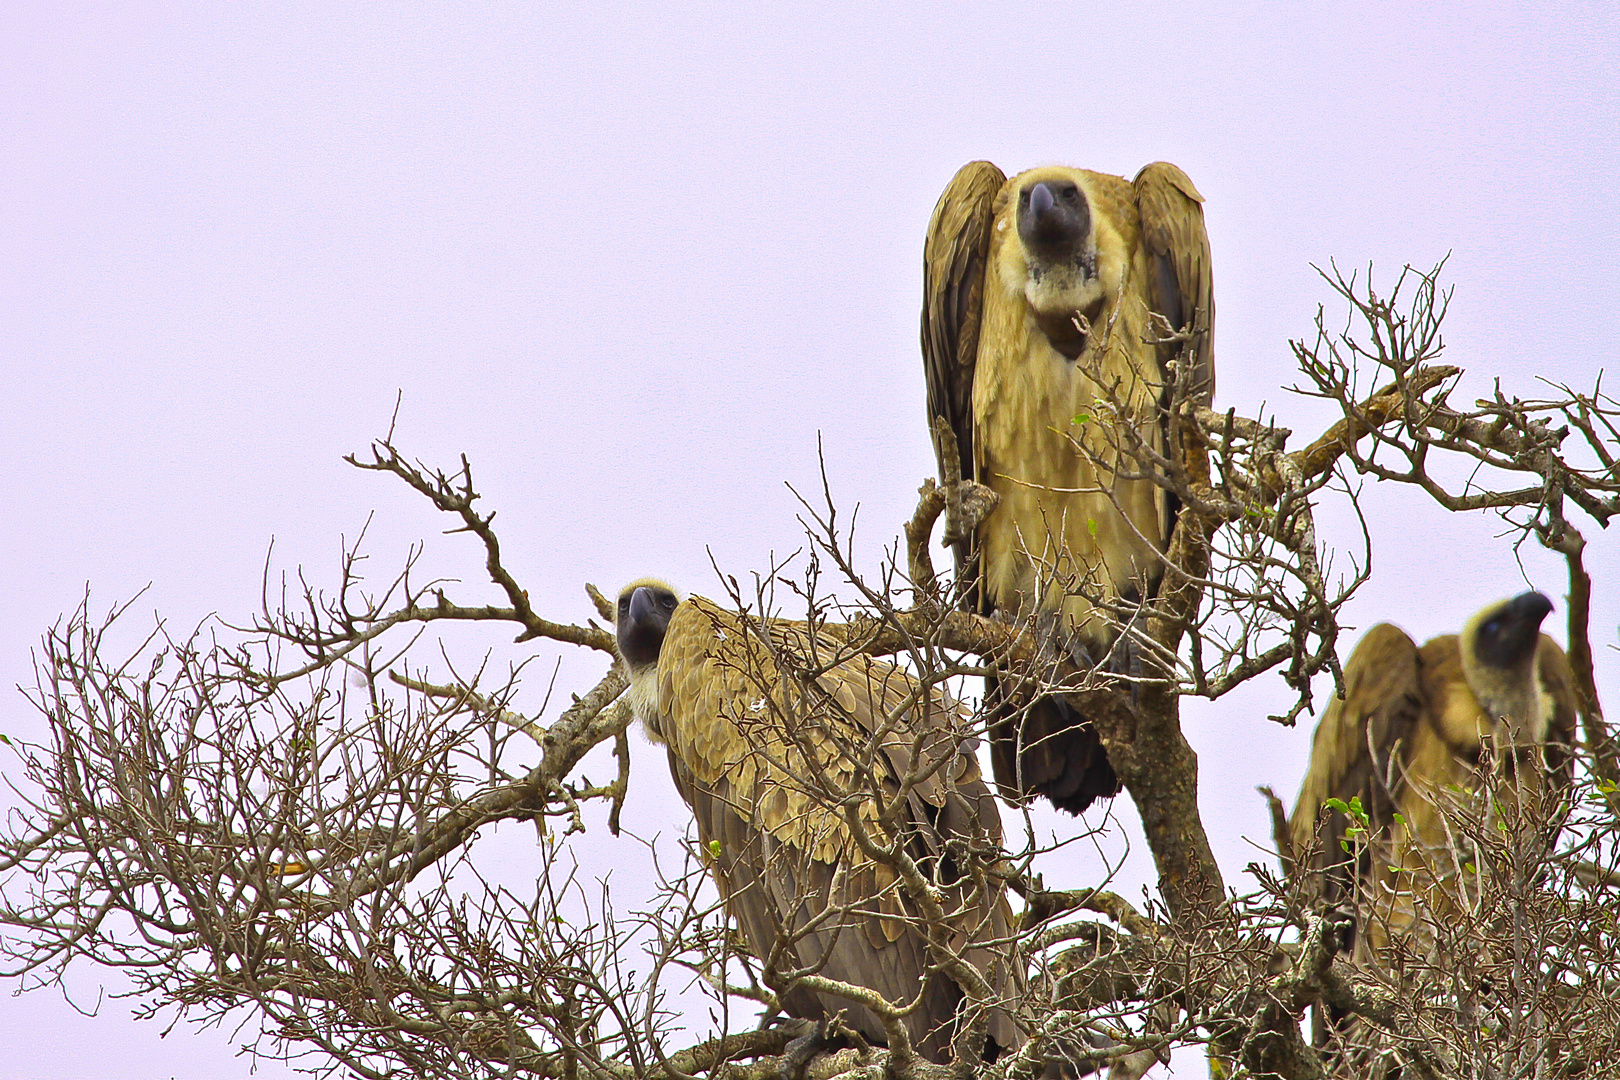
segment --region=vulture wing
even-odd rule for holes
[[[1328,798],[1360,799],[1375,831],[1387,826],[1397,808],[1402,762],[1390,761],[1400,745],[1403,759],[1426,708],[1422,692],[1422,673],[1417,644],[1403,631],[1387,622],[1374,627],[1359,641],[1344,670],[1345,696],[1330,703],[1316,729],[1308,771],[1294,810],[1291,829],[1295,858],[1302,861],[1316,842],[1320,828],[1320,850],[1312,869],[1322,874],[1322,894],[1332,900],[1347,894],[1350,883],[1342,845],[1348,821],[1342,813],[1324,812],[1323,804]]]
[[[935,417],[944,417],[956,438],[961,477],[974,478],[973,382],[978,352],[986,266],[993,227],[995,199],[1007,180],[1001,170],[987,161],[973,161],[961,168],[941,195],[930,222],[924,252],[921,340],[925,371],[930,432]],[[967,556],[967,542],[955,546],[959,571]],[[945,475],[944,448],[935,442],[941,477]]]
[[[1214,309],[1210,247],[1201,207],[1204,199],[1181,168],[1166,162],[1155,162],[1141,169],[1134,180],[1141,230],[1141,240],[1150,268],[1149,296],[1151,307],[1166,318],[1172,328],[1196,334],[1190,346],[1193,367],[1190,385],[1194,398],[1207,405],[1212,398],[1214,387],[1213,335]],[[1168,345],[1160,348],[1161,370],[1168,370],[1168,362],[1181,352],[1182,345]]]

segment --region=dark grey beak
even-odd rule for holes
[[[1055,201],[1047,184],[1042,183],[1036,185],[1032,190],[1030,196],[1030,211],[1038,219],[1047,214],[1051,209]]]
[[[630,621],[632,625],[640,624],[655,616],[657,608],[653,599],[652,590],[645,586],[636,588],[632,595],[630,605]]]

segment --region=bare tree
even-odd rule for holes
[[[956,475],[926,482],[904,538],[877,576],[859,574],[830,495],[805,502],[806,557],[725,589],[768,649],[777,678],[801,687],[855,654],[894,656],[925,694],[940,694],[990,666],[1082,702],[1141,818],[1159,875],[1158,897],[1141,911],[1097,882],[1040,880],[1034,834],[955,851],[952,874],[979,900],[951,900],[936,863],[918,862],[886,830],[894,797],[872,764],[885,739],[847,741],[794,773],[806,814],[842,814],[877,885],[855,900],[917,925],[968,995],[970,1033],[995,1009],[1012,1012],[1028,1041],[990,1064],[977,1060],[975,1037],[956,1039],[950,1064],[912,1054],[898,1022],[885,1049],[857,1039],[809,1064],[810,1074],[1037,1076],[1059,1055],[1076,1068],[1134,1075],[1178,1045],[1203,1044],[1228,1074],[1304,1078],[1408,1068],[1413,1076],[1595,1076],[1620,1052],[1612,941],[1618,759],[1596,698],[1582,527],[1620,512],[1620,406],[1595,388],[1452,404],[1459,369],[1436,364],[1447,300],[1435,271],[1403,273],[1386,297],[1353,275],[1324,275],[1349,307],[1347,328],[1293,344],[1306,392],[1337,405],[1341,419],[1298,450],[1274,419],[1208,411],[1173,387],[1167,451],[1136,441],[1115,448],[1180,501],[1160,589],[1142,608],[1114,612],[1151,663],[1132,687],[1042,650],[1031,628],[962,612],[929,553],[939,517],[958,538],[987,507],[985,492]],[[206,1021],[251,1009],[260,1052],[362,1076],[776,1076],[794,1027],[761,1023],[797,985],[826,990],[826,977],[792,962],[787,944],[749,956],[706,878],[716,853],[690,843],[651,893],[624,900],[577,875],[571,855],[592,802],[606,803],[612,833],[632,784],[625,685],[609,630],[542,618],[507,567],[466,461],[448,474],[408,460],[389,436],[351,463],[404,481],[480,542],[503,605],[458,604],[452,583],[418,579],[414,557],[380,590],[365,583],[356,544],[329,591],[299,578],[241,628],[214,623],[175,637],[163,626],[122,655],[110,643],[128,608],[98,618],[87,602],[45,636],[32,702],[50,722],[49,744],[19,746],[18,810],[0,844],[6,972],[49,985],[79,958],[124,970],[142,1007]],[[1287,874],[1252,865],[1246,892],[1232,886],[1213,856],[1198,802],[1197,763],[1179,725],[1183,696],[1216,697],[1276,669],[1296,694],[1274,718],[1287,724],[1313,710],[1312,675],[1338,672],[1339,611],[1367,576],[1371,551],[1328,552],[1313,525],[1322,499],[1356,500],[1360,477],[1416,486],[1448,510],[1495,509],[1517,536],[1561,553],[1570,571],[1567,637],[1583,700],[1582,768],[1570,800],[1506,820],[1465,799],[1448,811],[1473,869],[1457,918],[1436,919],[1436,948],[1378,968],[1339,953],[1344,911],[1324,910]],[[433,673],[416,654],[464,621],[516,623],[518,639],[600,652],[603,675],[556,708],[517,709],[518,671]],[[533,820],[541,830],[531,889],[498,883],[476,848],[480,833],[503,820]],[[1021,901],[1016,929],[985,952],[953,946],[963,910],[1005,887]],[[1332,1045],[1313,1045],[1303,1018],[1316,1005],[1359,1021]],[[600,784],[578,775],[587,752],[606,744],[616,753],[617,776]],[[968,709],[951,735],[970,752],[985,720]],[[995,997],[989,963],[1013,966],[1019,991]],[[1552,828],[1566,838],[1551,859],[1527,855]],[[893,1020],[912,1003],[872,999],[874,1012]],[[680,992],[706,996],[709,1016],[676,1004]],[[839,704],[804,695],[807,718]],[[611,605],[587,585],[603,620]]]

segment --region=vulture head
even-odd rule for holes
[[[1084,349],[1093,321],[1101,315],[1107,289],[1099,274],[1097,235],[1090,198],[1078,170],[1054,167],[1034,170],[1021,176],[1015,194],[1014,222],[1019,243],[1015,246],[1021,256],[1024,296],[1037,323],[1058,353],[1075,360]]]
[[[615,608],[615,622],[618,650],[626,674],[630,680],[629,699],[632,707],[656,739],[659,735],[657,729],[657,676],[658,660],[670,619],[681,598],[678,592],[667,582],[654,578],[643,578],[626,585],[619,594]]]
[[[1478,612],[1464,625],[1459,642],[1463,670],[1468,685],[1490,722],[1506,722],[1515,744],[1530,745],[1543,741],[1550,715],[1540,700],[1537,670],[1541,623],[1552,608],[1552,602],[1540,592],[1530,591],[1493,604]]]

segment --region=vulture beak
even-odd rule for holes
[[[1054,204],[1054,200],[1051,194],[1049,186],[1045,183],[1039,183],[1032,190],[1030,200],[1030,206],[1032,214],[1037,220],[1048,212]]]
[[[632,627],[638,627],[650,621],[656,621],[657,607],[653,600],[651,588],[642,586],[635,589],[632,595],[630,606],[630,622]]]
[[[1531,628],[1538,629],[1544,619],[1553,609],[1553,605],[1549,598],[1537,591],[1529,591],[1515,598],[1509,603],[1509,611]]]

